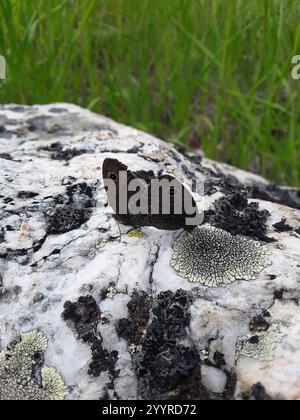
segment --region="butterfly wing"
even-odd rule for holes
[[[128,186],[131,181],[140,179],[134,173],[129,170],[127,166],[115,159],[108,158],[104,161],[102,170],[103,174],[103,179],[114,183],[115,189],[106,188],[108,199],[108,203],[113,209],[116,220],[125,225],[130,225],[135,227],[152,226],[158,229],[167,230],[174,230],[194,227],[187,224],[187,219],[198,215],[196,204],[192,196],[180,181],[170,175],[166,175],[155,178],[154,177],[144,189],[140,199],[147,198],[148,202],[148,207],[147,214],[138,213],[134,215],[130,208],[129,201],[137,191],[128,191]],[[125,188],[127,194],[126,199],[125,212],[120,212],[120,206],[121,194],[125,193]],[[122,184],[121,175],[122,172],[126,174],[126,185]],[[189,207],[187,212],[186,207],[187,203]]]
[[[150,217],[150,225],[158,229],[169,230],[175,230],[185,228],[191,228],[195,227],[187,224],[187,218],[196,217],[198,213],[197,207],[195,201],[192,196],[183,184],[175,178],[169,175],[165,175],[156,178],[161,185],[166,185],[163,187],[158,189],[149,189],[149,203],[152,203],[149,209]],[[158,209],[158,214],[153,213],[153,203],[156,213]]]
[[[108,203],[113,210],[115,219],[125,225],[130,225],[135,227],[149,226],[149,215],[137,214],[132,214],[128,206],[130,198],[135,194],[135,191],[129,191],[128,188],[129,183],[134,180],[138,180],[135,174],[129,170],[127,166],[116,159],[106,158],[103,164],[102,171],[104,182],[108,181],[114,183],[116,189],[111,189],[106,186],[107,195],[108,199]],[[126,194],[126,207],[124,212],[120,212],[121,194]],[[122,171],[126,175],[127,185],[122,185],[121,175]]]

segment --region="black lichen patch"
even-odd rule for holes
[[[52,211],[50,211],[45,215],[47,224],[47,234],[62,234],[79,228],[88,221],[92,213],[92,209],[95,205],[95,201],[93,197],[94,191],[94,186],[91,186],[84,182],[80,183],[74,184],[67,186],[65,195],[59,195],[53,198],[54,203]]]
[[[29,263],[30,257],[28,254],[30,253],[30,250],[28,249],[18,249],[14,250],[10,249],[6,249],[5,253],[1,253],[0,256],[1,259],[8,260],[14,259],[20,257],[22,261],[20,261],[20,265],[26,266]]]
[[[15,132],[8,130],[4,129],[6,128],[2,126],[0,126],[0,138],[3,139],[9,140],[10,139],[16,134]]]
[[[46,123],[50,118],[49,116],[41,115],[42,116],[38,116],[28,119],[26,122],[27,126],[30,127],[30,131],[47,131],[47,128]]]
[[[270,214],[267,210],[260,210],[258,203],[248,203],[246,194],[242,193],[236,193],[222,198],[216,201],[214,205],[215,208],[213,213],[209,218],[210,223],[219,228],[225,230],[234,235],[238,235],[239,234],[247,236],[266,242],[271,242],[275,240],[266,236],[267,226],[267,220]]]
[[[62,108],[54,107],[55,108],[51,108],[49,111],[50,113],[57,114],[66,113],[66,109]]]
[[[93,198],[93,189],[91,186],[84,182],[75,184],[71,185],[68,185],[66,190],[66,194],[69,200],[67,201],[71,204],[72,204],[78,201],[78,197],[83,197],[84,199],[84,207],[88,208],[93,206],[94,203]]]
[[[18,105],[16,106],[14,106],[10,107],[10,111],[20,113],[22,113],[26,111],[26,107]]]
[[[54,142],[56,143],[53,143],[49,146],[39,148],[40,151],[44,151],[49,152],[52,159],[57,160],[61,160],[68,161],[74,158],[83,154],[88,153],[85,149],[71,149],[66,147],[59,142]]]
[[[13,159],[11,155],[7,153],[0,153],[0,159],[8,160],[12,161]]]
[[[165,292],[160,294],[157,299],[155,303],[152,311],[154,316],[152,324],[156,321],[166,326],[166,338],[170,338],[179,337],[185,333],[185,329],[189,326],[191,320],[190,307],[192,301],[188,293],[182,290],[179,290],[174,293],[170,291]]]
[[[68,300],[64,305],[64,311],[62,316],[65,321],[70,320],[74,323],[74,326],[77,334],[77,338],[86,342],[92,342],[97,336],[97,327],[100,320],[101,314],[100,310],[95,300],[92,296],[89,295],[84,297],[80,297],[77,302],[73,303]]]
[[[235,177],[231,175],[225,175],[216,167],[212,170],[201,165],[201,161],[196,161],[200,173],[204,174],[206,179],[205,184],[205,195],[211,195],[219,191],[224,193],[225,195],[237,193],[246,193],[249,198],[257,199],[271,202],[287,206],[296,209],[300,209],[300,189],[282,187],[273,183],[266,184],[248,185],[247,186],[243,184]]]
[[[144,292],[140,293],[135,292],[131,301],[128,306],[130,319],[122,319],[117,324],[117,333],[128,340],[129,344],[134,345],[136,350],[132,353],[133,362],[139,381],[139,389],[140,397],[144,399],[178,399],[182,400],[191,399],[205,400],[212,399],[222,399],[222,395],[213,394],[204,388],[201,382],[201,362],[198,350],[191,340],[184,342],[187,337],[187,329],[191,322],[190,305],[192,301],[190,296],[186,291],[178,290],[174,293],[170,291],[162,292],[155,298],[148,299]],[[152,308],[149,313],[150,303]]]
[[[249,328],[251,332],[260,332],[267,331],[270,327],[271,324],[267,321],[265,319],[262,315],[259,315],[252,318],[249,325]]]
[[[291,188],[283,188],[275,184],[269,184],[264,188],[256,186],[251,188],[249,191],[249,196],[252,198],[268,201],[279,204],[285,205],[292,208],[300,209],[300,190],[295,189]]]
[[[290,301],[294,302],[297,306],[299,306],[300,296],[300,294],[298,290],[289,289],[283,288],[282,288],[274,291],[274,301],[277,300],[283,300]]]
[[[249,343],[254,344],[258,344],[259,342],[259,336],[255,335],[256,336],[252,336],[249,340]]]
[[[283,296],[286,291],[287,293],[287,289],[281,288],[282,289],[278,289],[274,291],[274,300],[279,300],[283,299]]]
[[[172,156],[177,163],[181,163],[183,159],[181,158],[185,158],[192,159],[197,156],[190,154],[189,153],[184,147],[181,147],[177,145],[174,146],[174,147],[176,151],[175,153],[172,149],[170,152]],[[195,162],[200,163],[201,163],[201,159],[199,162],[198,160]],[[180,155],[182,156],[178,156],[178,154]],[[198,159],[198,154],[197,157]],[[177,152],[179,153],[176,153]]]
[[[205,173],[207,175],[207,179],[205,180],[204,189],[205,195],[211,195],[219,191],[227,195],[238,193],[246,193],[247,189],[244,185],[239,182],[237,178],[231,175],[225,175],[220,173],[216,174],[206,168]]]
[[[152,170],[148,171],[140,170],[139,171],[135,171],[135,175],[139,178],[142,179],[148,183],[152,180],[151,179],[155,178],[155,175],[153,171]]]
[[[222,192],[225,196],[230,195],[236,193],[248,193],[249,188],[240,182],[235,176],[231,175],[226,175],[220,171],[220,169],[215,165],[214,169],[208,168],[202,165],[202,163],[198,156],[191,160],[197,164],[197,170],[204,176],[205,180],[204,187],[204,191],[205,195],[211,195],[217,192]]]
[[[92,354],[92,360],[89,366],[88,374],[97,377],[102,373],[100,372],[108,371],[112,381],[118,376],[118,372],[115,371],[115,365],[118,359],[118,352],[114,351],[110,352],[102,346],[103,341],[100,333],[98,330],[98,326],[101,316],[101,312],[95,300],[92,296],[88,295],[89,296],[80,297],[77,302],[71,303],[73,302],[67,301],[64,305],[64,311],[61,315],[65,321],[71,321],[74,325],[76,333],[78,339],[82,340],[90,346]]]
[[[40,194],[30,191],[19,191],[17,195],[17,198],[25,200],[27,199],[31,199],[36,197]]]
[[[273,224],[273,226],[277,232],[288,232],[293,231],[293,228],[286,223],[286,219],[284,217],[280,222]]]
[[[14,203],[14,199],[11,197],[7,197],[3,199],[3,201],[2,199],[3,203],[7,204],[11,204]]]
[[[63,207],[56,208],[54,212],[47,216],[47,234],[60,234],[68,232],[79,228],[85,223],[89,220],[91,214],[91,210],[78,208],[74,206],[61,206]]]
[[[266,400],[264,401],[272,400],[272,397],[269,396],[266,391],[264,387],[261,383],[258,383],[253,385],[249,392],[245,393],[242,394],[242,399],[245,400]]]
[[[224,366],[226,366],[226,363],[224,354],[220,352],[216,351],[214,354],[213,359],[214,359],[215,367],[220,369]]]
[[[113,380],[119,375],[119,371],[115,371],[115,366],[118,359],[118,351],[114,350],[110,352],[106,349],[103,349],[102,345],[100,341],[94,341],[91,346],[92,356],[92,361],[89,366],[88,374],[96,377],[100,376],[101,372],[108,371],[112,382],[108,386],[111,390],[113,387]]]
[[[190,376],[195,377],[200,379],[200,372],[195,372],[199,367],[200,360],[198,350],[193,346],[186,346],[173,343],[167,341],[163,343],[159,342],[164,338],[160,336],[158,342],[148,338],[143,349],[146,353],[140,362],[138,370],[139,374],[143,376],[144,384],[146,387],[146,396],[149,391],[151,397],[156,397],[161,394],[168,395],[176,393],[178,397],[186,399],[195,396],[194,390],[192,385],[189,381]],[[149,331],[153,334],[157,333],[157,329]],[[183,387],[186,395],[182,395]],[[200,386],[200,380],[196,383]],[[154,347],[158,344],[158,348]],[[161,331],[158,332],[161,336]]]
[[[142,380],[141,384],[146,398],[160,398],[164,395],[174,394],[179,398],[186,398],[195,397],[195,391],[194,387],[197,383],[197,390],[201,383],[201,375],[199,371],[200,363],[200,359],[198,351],[194,345],[187,346],[179,343],[180,339],[186,338],[186,329],[190,323],[191,317],[189,309],[191,301],[188,294],[181,289],[174,293],[169,291],[159,294],[155,302],[152,310],[153,318],[151,323],[148,327],[145,335],[141,342],[142,348],[137,358],[136,368],[138,375]]]
[[[130,344],[138,345],[142,339],[143,333],[148,323],[150,315],[150,301],[148,295],[144,292],[139,293],[135,291],[128,305],[129,319],[121,319],[117,322],[116,329],[119,336],[126,339]]]

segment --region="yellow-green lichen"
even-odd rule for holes
[[[61,376],[54,367],[43,367],[44,357],[44,352],[46,351],[48,342],[45,336],[39,331],[31,331],[20,336],[14,339],[6,349],[0,353],[0,400],[63,400],[67,394],[67,389]]]
[[[110,298],[111,299],[117,294],[117,290],[113,287],[110,287],[107,289],[106,298]]]
[[[138,238],[140,239],[145,237],[143,236],[145,236],[143,232],[135,230],[133,230],[127,233],[128,237],[134,238]]]
[[[216,287],[220,284],[228,284],[238,280],[252,280],[256,279],[258,275],[269,263],[269,251],[267,246],[257,241],[251,240],[243,236],[239,235],[234,236],[226,231],[207,225],[203,225],[190,231],[183,231],[173,244],[173,253],[170,264],[176,271],[181,276],[192,282],[197,282],[209,287]]]
[[[239,337],[236,347],[236,352],[237,358],[241,356],[257,359],[264,361],[269,361],[273,360],[274,356],[274,352],[277,344],[282,340],[283,336],[278,325],[274,324],[266,331],[251,337],[247,336],[243,337]]]

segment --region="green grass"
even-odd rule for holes
[[[0,0],[0,53],[7,58],[8,78],[0,87],[0,99],[2,103],[46,103],[52,101],[70,101],[104,114],[188,148],[202,147],[208,157],[221,160],[264,175],[278,182],[300,185],[300,123],[300,82],[291,78],[291,57],[300,53],[300,3],[296,0],[37,0]]]

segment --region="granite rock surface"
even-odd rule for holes
[[[299,190],[275,185],[256,175],[207,159],[200,153],[191,155],[150,135],[69,104],[53,104],[31,107],[8,105],[0,108],[0,381],[7,381],[1,365],[13,339],[33,331],[39,331],[48,342],[43,361],[62,377],[67,388],[67,399],[231,399],[300,399],[300,194]],[[195,196],[199,209],[205,213],[205,224],[233,235],[255,241],[268,248],[270,261],[253,279],[230,281],[230,285],[215,281],[216,288],[181,277],[171,265],[174,244],[181,231],[167,231],[145,228],[139,233],[115,222],[109,209],[101,175],[102,162],[107,156],[118,159],[137,172],[169,173],[189,186],[194,178],[204,180],[205,197]]]

